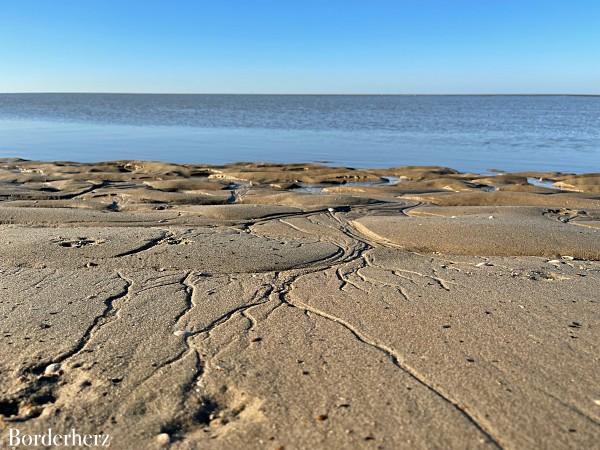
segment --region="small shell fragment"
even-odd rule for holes
[[[164,447],[169,445],[171,441],[170,435],[167,433],[161,433],[157,435],[155,439],[158,444],[159,445]]]
[[[175,336],[182,337],[186,337],[192,334],[191,333],[191,332],[187,330],[178,330],[173,333]]]
[[[57,374],[60,370],[61,366],[59,363],[54,363],[50,364],[45,368],[44,373],[46,375],[53,375]]]
[[[493,266],[493,264],[489,262],[485,261],[483,262],[478,263],[474,266],[476,267],[491,266]]]

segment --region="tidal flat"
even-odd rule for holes
[[[573,174],[557,172],[463,173],[444,167],[420,166],[362,169],[311,164],[238,163],[225,165],[178,164],[144,161],[81,163],[0,159],[0,400],[0,426],[31,434],[52,430],[111,435],[111,448],[248,449],[363,448],[367,449],[430,448],[595,448],[600,440],[600,174]]]

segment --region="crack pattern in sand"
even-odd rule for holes
[[[0,389],[0,424],[15,424],[25,430],[78,428],[109,431],[117,448],[265,448],[477,448],[592,447],[600,435],[600,386],[597,382],[599,254],[596,223],[600,206],[596,197],[529,187],[518,175],[480,178],[442,168],[401,168],[386,175],[407,177],[395,185],[380,182],[384,172],[312,167],[235,166],[220,168],[124,163],[99,167],[84,176],[91,181],[73,180],[62,169],[42,164],[24,172],[20,162],[5,163],[0,222],[0,288],[0,374],[6,381]],[[318,193],[299,191],[294,183],[321,184]]]

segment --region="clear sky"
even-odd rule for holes
[[[0,92],[177,92],[222,93],[563,93],[600,94],[600,0],[264,0],[4,0],[0,2]]]

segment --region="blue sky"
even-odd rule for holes
[[[8,0],[0,2],[0,92],[178,92],[223,93],[560,93],[600,94],[600,1],[476,0],[395,0],[329,0],[165,1],[145,0]]]

